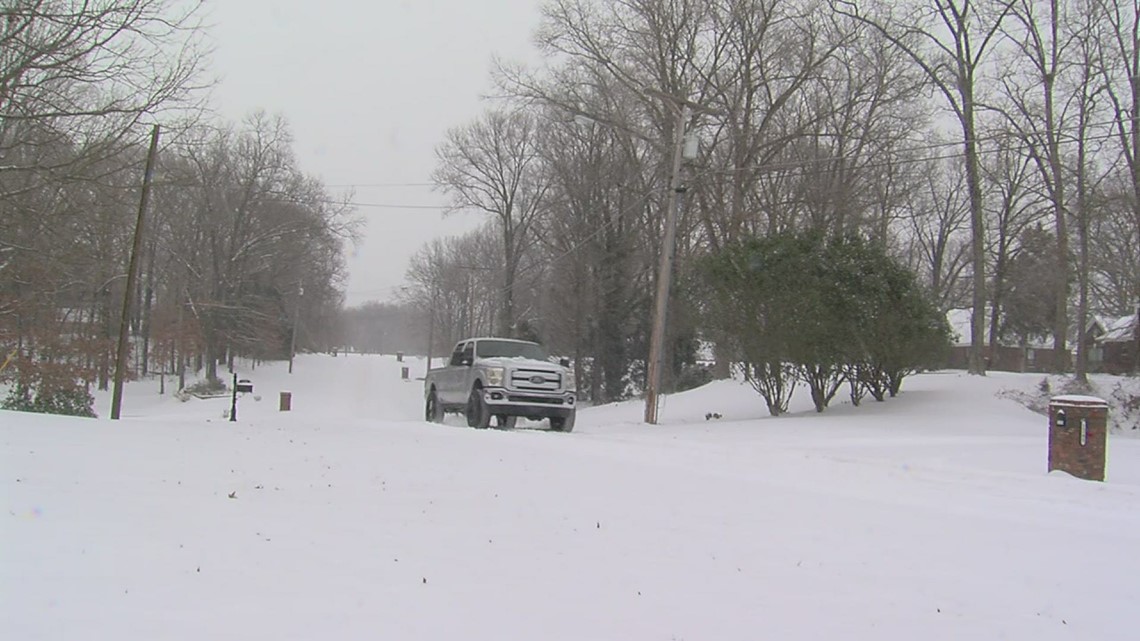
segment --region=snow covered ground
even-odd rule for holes
[[[841,403],[818,416],[804,397],[793,401],[793,414],[773,420],[750,388],[726,381],[664,399],[660,427],[642,425],[640,402],[583,409],[572,435],[533,429],[475,431],[450,416],[444,426],[423,423],[420,383],[401,381],[393,356],[301,356],[292,377],[278,363],[240,372],[254,381],[256,395],[241,399],[236,423],[225,419],[229,399],[179,401],[159,394],[156,380],[131,384],[120,422],[0,412],[0,639],[447,639],[619,640],[816,639],[1140,639],[1140,439],[1111,435],[1106,484],[1046,473],[1047,426],[1045,418],[995,394],[1004,388],[1032,389],[1041,376],[934,373],[908,379],[900,398],[856,407]],[[280,390],[293,391],[293,412],[276,411]],[[411,376],[422,375],[423,362],[411,361]],[[108,398],[100,396],[97,411],[107,415]]]

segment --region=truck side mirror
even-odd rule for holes
[[[462,356],[459,361],[461,366],[471,366],[473,361],[472,357]]]
[[[1057,409],[1055,416],[1055,426],[1059,428],[1065,428],[1067,425],[1067,418],[1064,409]]]
[[[570,359],[566,357],[562,357],[561,359],[560,357],[559,363],[562,367],[567,368],[571,367],[570,366]]]

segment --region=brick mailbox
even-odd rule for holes
[[[1103,399],[1089,396],[1067,395],[1052,398],[1049,405],[1049,436],[1048,471],[1060,470],[1082,479],[1101,481],[1105,479],[1108,405]]]

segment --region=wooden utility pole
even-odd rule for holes
[[[146,161],[140,200],[129,263],[125,288],[120,323],[114,377],[111,413],[111,419],[116,420],[120,418],[123,386],[128,350],[129,321],[131,310],[132,293],[136,285],[139,257],[144,227],[144,220],[152,178],[154,160],[156,155],[160,129],[158,125],[154,125]]]
[[[301,303],[303,296],[303,284],[299,284],[298,297],[295,306],[291,337],[288,367],[288,373],[292,375],[296,349],[297,327],[299,322],[299,318]]]
[[[678,117],[674,134],[674,152],[670,182],[671,203],[667,206],[664,227],[664,237],[662,246],[655,299],[655,306],[647,368],[647,381],[645,399],[645,423],[656,424],[658,419],[658,399],[661,384],[667,316],[676,243],[676,227],[683,189],[680,180],[680,176],[685,140],[685,129],[690,116],[690,107],[686,104],[677,106]]]
[[[425,379],[432,366],[432,356],[434,341],[435,317],[435,313],[437,294],[436,276],[434,274],[431,284],[432,289],[431,302],[429,308],[429,327],[428,342],[426,359]]]

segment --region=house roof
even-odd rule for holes
[[[1137,317],[1135,314],[1116,318],[1104,318],[1102,324],[1105,333],[1097,338],[1097,342],[1104,343],[1131,342],[1136,338]]]

